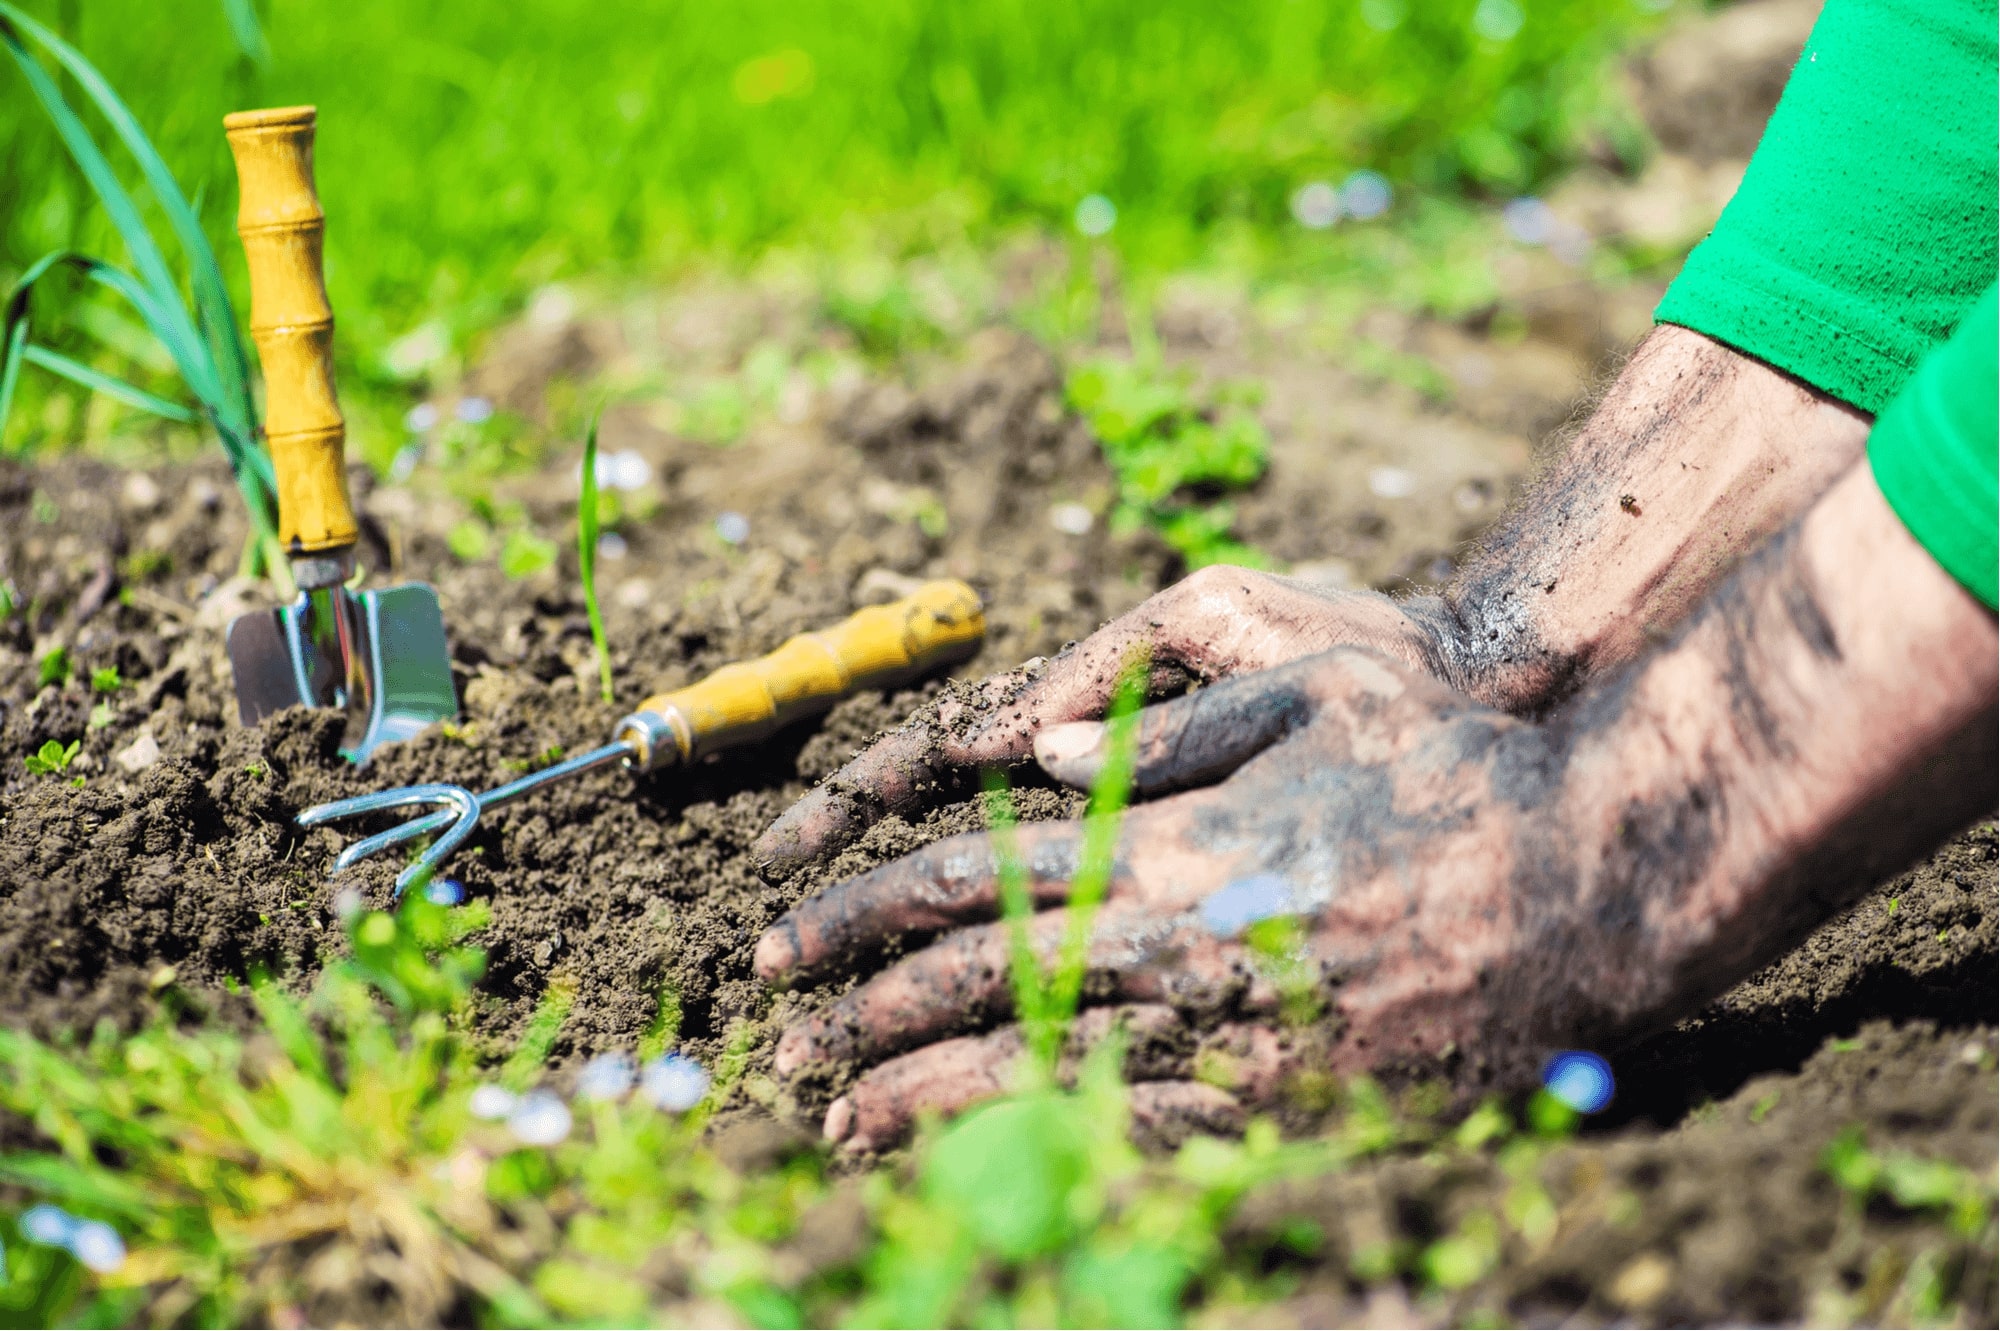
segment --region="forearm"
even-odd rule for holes
[[[1997,638],[1993,616],[1950,578],[1911,537],[1882,499],[1865,461],[1848,471],[1798,523],[1774,540],[1712,596],[1673,644],[1553,718],[1569,752],[1566,836],[1581,849],[1576,883],[1590,937],[1566,936],[1582,1001],[1602,1008],[1613,1026],[1628,1029],[1684,1012],[1784,951],[1830,914],[1995,804]]]
[[[1790,524],[1864,452],[1867,417],[1752,359],[1686,329],[1663,325],[1645,340],[1566,450],[1438,597],[1416,599],[1404,607],[1418,625],[1420,663],[1461,690],[1511,712],[1541,712],[1669,634],[1745,554]]]

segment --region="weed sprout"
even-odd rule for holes
[[[607,641],[595,581],[595,568],[599,545],[599,510],[598,437],[602,411],[601,406],[592,416],[588,425],[581,468],[578,508],[578,548],[579,572],[591,635],[599,672],[601,698],[607,705],[614,700],[613,679]]]

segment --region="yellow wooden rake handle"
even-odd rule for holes
[[[795,720],[824,711],[857,691],[895,687],[976,654],[984,634],[983,608],[976,592],[962,581],[931,581],[898,602],[863,609],[829,629],[796,635],[761,659],[725,666],[694,685],[647,698],[636,712],[620,721],[613,738],[633,745],[641,768],[687,763],[713,752],[762,739]]]
[[[313,153],[316,113],[311,106],[237,112],[224,117],[224,128],[238,171],[240,198],[237,226],[246,254],[251,290],[250,330],[258,351],[266,386],[266,437],[277,479],[279,541],[292,557],[333,555],[354,546],[358,533],[348,494],[344,468],[344,423],[335,392],[332,356],[333,315],[325,292],[322,259],[324,217],[314,184]]]

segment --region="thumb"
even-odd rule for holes
[[[1146,708],[1139,715],[1133,780],[1134,793],[1145,796],[1215,783],[1308,721],[1313,706],[1293,669],[1283,668],[1226,680],[1165,703]],[[1047,727],[1036,734],[1033,747],[1037,762],[1050,777],[1073,787],[1089,789],[1110,756],[1110,726],[1100,722],[1075,722]]]

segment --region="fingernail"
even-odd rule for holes
[[[824,1121],[823,1134],[828,1141],[838,1144],[846,1140],[853,1130],[856,1112],[850,1099],[844,1096],[835,1100],[829,1107]]]
[[[786,977],[798,960],[797,952],[781,928],[773,927],[759,939],[753,954],[753,967],[757,975],[768,984],[776,985]]]
[[[1050,777],[1072,786],[1089,787],[1102,763],[1101,751],[1105,727],[1099,722],[1071,722],[1046,727],[1035,736],[1033,747],[1037,762]]]

